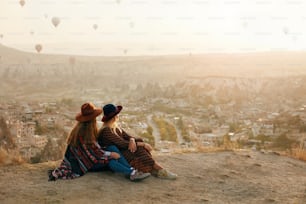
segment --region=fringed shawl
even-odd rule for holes
[[[63,161],[61,162],[60,166],[53,170],[48,170],[49,177],[49,181],[59,179],[71,179],[82,176],[86,173],[96,164],[103,164],[107,165],[108,161],[108,157],[104,155],[104,151],[97,142],[93,144],[89,145],[85,144],[81,136],[77,147],[70,145],[67,146]]]

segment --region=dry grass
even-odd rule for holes
[[[0,149],[0,166],[2,165],[6,165],[19,164],[24,163],[24,161],[21,156],[20,156],[18,152],[14,151],[11,151],[9,152],[1,148]]]
[[[290,156],[291,156],[297,159],[304,161],[306,161],[306,149],[300,148],[295,148],[291,150],[291,152]]]

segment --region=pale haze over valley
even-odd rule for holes
[[[241,52],[276,51],[305,51],[306,47],[305,27],[306,17],[305,13],[306,7],[306,1],[283,1],[269,0],[257,1],[247,0],[243,1],[211,0],[186,1],[182,0],[166,1],[162,0],[154,1],[145,0],[141,1],[125,0],[99,0],[87,1],[83,0],[71,1],[49,0],[34,1],[30,0],[1,0],[0,5],[0,43],[7,46],[36,53],[35,44],[42,44],[41,53],[59,53],[64,54],[106,56],[133,55],[189,54]]]
[[[306,25],[306,1],[271,0],[106,0],[0,0],[0,176],[0,203],[178,203],[306,203]],[[60,164],[67,147],[67,136],[76,122],[75,117],[84,102],[93,102],[98,108],[110,103],[124,106],[120,114],[119,126],[131,135],[142,139],[153,147],[152,155],[164,166],[179,175],[177,181],[162,181],[152,176],[137,186],[110,172],[89,173],[82,178],[71,181],[48,182],[47,172]],[[97,117],[98,128],[102,126],[101,115]]]

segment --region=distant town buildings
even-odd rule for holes
[[[160,139],[156,141],[158,148],[164,152],[168,152],[172,148],[181,148],[192,147],[199,144],[210,147],[214,147],[221,143],[226,136],[231,142],[238,142],[243,141],[247,144],[251,144],[256,145],[261,143],[258,137],[263,136],[271,138],[275,138],[285,133],[290,138],[301,142],[302,146],[306,147],[306,105],[301,104],[290,107],[290,104],[297,104],[288,99],[278,107],[271,106],[273,110],[267,108],[263,98],[259,96],[252,102],[239,103],[234,100],[229,100],[220,104],[211,103],[204,105],[195,103],[188,98],[188,101],[178,97],[172,99],[161,97],[151,98],[144,98],[141,104],[137,101],[124,99],[124,110],[121,115],[121,126],[135,136],[147,132],[149,127],[151,127],[148,115],[163,118],[176,129],[176,136],[180,138],[177,142],[166,141]],[[0,113],[5,119],[18,150],[24,158],[29,159],[41,153],[49,141],[55,145],[69,132],[75,123],[74,116],[75,112],[69,112],[65,107],[61,108],[56,102],[25,103],[20,104],[14,101],[1,104]],[[153,127],[153,136],[158,134],[158,127]],[[51,134],[48,132],[61,128],[58,132]],[[101,93],[97,89],[87,90],[88,91]],[[96,100],[101,107],[104,102]],[[181,127],[178,127],[178,121],[181,121]],[[190,139],[186,142],[186,136]],[[98,126],[101,127],[100,120]]]

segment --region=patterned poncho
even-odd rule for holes
[[[48,170],[49,181],[54,181],[57,179],[71,179],[82,176],[92,168],[96,164],[101,164],[106,166],[108,162],[109,158],[105,153],[106,153],[100,146],[97,142],[93,144],[89,145],[84,143],[84,141],[81,136],[77,146],[68,145],[65,153],[64,158],[59,167],[53,170]]]
[[[116,134],[113,132],[111,128],[107,127],[106,127],[102,129],[101,128],[98,134],[98,141],[101,146],[107,146],[114,145],[118,147],[118,148],[130,165],[136,169],[145,173],[147,172],[151,172],[155,163],[155,161],[152,156],[150,152],[142,146],[138,146],[136,152],[132,152],[128,149],[129,147],[129,142],[130,138],[134,138],[136,142],[142,142],[144,141],[140,138],[135,138],[131,136],[123,130],[116,129]]]

